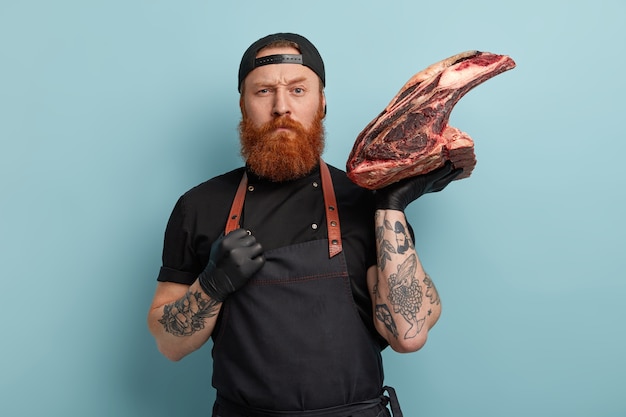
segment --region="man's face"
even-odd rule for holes
[[[286,64],[282,63],[261,66],[252,70],[244,80],[242,99],[242,104],[247,116],[253,125],[258,128],[280,116],[287,115],[294,121],[299,122],[306,130],[310,127],[316,117],[319,108],[325,106],[325,98],[320,93],[320,81],[318,76],[308,67],[298,64]],[[289,47],[269,48],[258,53],[257,58],[276,54],[299,54],[297,49]]]
[[[251,170],[257,174],[275,181],[283,181],[298,178],[310,172],[318,162],[324,147],[322,120],[324,116],[325,99],[320,90],[320,80],[312,70],[299,64],[271,64],[254,69],[245,79],[241,98],[242,120],[240,126],[242,154]],[[298,54],[297,50],[290,47],[264,49],[257,57],[277,54]]]

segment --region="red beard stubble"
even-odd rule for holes
[[[241,145],[241,154],[250,170],[261,177],[277,182],[292,180],[302,177],[311,172],[318,163],[324,149],[325,133],[323,122],[325,114],[321,105],[310,128],[306,129],[300,123],[293,120],[288,116],[280,116],[258,128],[253,125],[247,116],[242,104],[242,119],[239,126]],[[275,132],[279,128],[288,128],[289,131]]]

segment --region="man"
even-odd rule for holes
[[[326,165],[321,158],[324,145],[323,119],[326,111],[324,64],[316,48],[305,37],[284,32],[268,36],[253,43],[243,55],[239,72],[241,153],[247,165],[214,178],[186,192],[176,204],[166,228],[162,267],[148,321],[160,351],[170,360],[179,360],[213,339],[213,386],[218,390],[213,416],[230,417],[253,416],[389,416],[386,406],[391,396],[394,415],[401,415],[392,389],[384,386],[380,351],[388,345],[398,353],[420,350],[440,314],[440,301],[432,281],[425,273],[415,251],[403,211],[408,204],[425,193],[441,190],[461,172],[448,165],[432,173],[406,180],[373,193],[351,183],[343,171]]]

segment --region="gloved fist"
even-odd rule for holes
[[[404,211],[409,204],[421,196],[427,193],[441,191],[463,171],[462,169],[455,169],[450,161],[447,161],[444,166],[428,173],[404,179],[398,182],[389,185],[375,192],[375,203],[377,209],[387,209]]]
[[[264,264],[263,249],[253,236],[243,229],[237,229],[221,237],[212,245],[208,264],[205,269],[199,276],[199,283],[205,293],[215,300],[221,302],[225,300],[228,295],[242,287]]]

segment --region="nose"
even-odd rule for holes
[[[274,116],[281,116],[290,114],[290,108],[288,96],[288,92],[278,89],[276,92],[272,111]]]

